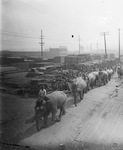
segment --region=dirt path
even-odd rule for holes
[[[38,132],[35,131],[35,127],[33,126],[26,131],[25,137],[22,137],[26,139],[24,139],[19,142],[19,144],[24,145],[29,145],[29,146],[38,148],[44,146],[45,148],[48,147],[57,146],[61,145],[62,146],[67,145],[75,147],[77,143],[78,144],[84,148],[87,149],[98,149],[111,148],[115,147],[122,148],[123,140],[123,133],[122,135],[123,127],[122,123],[123,117],[123,87],[122,85],[123,79],[119,79],[115,75],[112,80],[106,85],[92,90],[85,94],[84,99],[79,103],[77,107],[74,107],[74,105],[71,105],[71,107],[67,108],[67,112],[65,116],[64,115],[60,123],[57,123],[49,127]],[[115,97],[115,93],[116,85],[119,85],[119,92],[118,97]]]

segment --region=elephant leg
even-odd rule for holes
[[[113,74],[112,72],[110,75],[110,80]]]
[[[94,82],[94,86],[96,86],[96,79]]]
[[[82,92],[82,100],[84,96],[84,89]]]
[[[81,101],[83,98],[83,91],[79,91],[80,99]]]
[[[63,115],[65,115],[66,114],[65,107],[63,107],[62,114]]]
[[[81,91],[79,91],[80,99],[82,99],[82,96]]]
[[[85,89],[85,93],[87,93],[87,86]]]
[[[108,83],[108,79],[106,77],[105,83],[107,84]]]
[[[92,82],[90,85],[91,89],[94,88],[92,86]]]
[[[86,90],[86,94],[89,90],[89,84],[87,84]]]
[[[107,84],[109,80],[107,76]]]
[[[110,80],[110,75],[108,78],[109,82]]]
[[[104,83],[104,79],[101,79],[100,85],[102,85]]]
[[[77,98],[77,93],[74,93],[74,102],[75,106],[77,106],[76,102]]]
[[[109,75],[109,82],[111,79],[111,75]]]
[[[89,82],[88,87],[88,91],[91,89],[90,84]]]
[[[105,86],[108,82],[108,80],[106,76],[104,82],[105,82]]]
[[[98,85],[101,86],[100,80],[99,82],[98,80]]]
[[[80,93],[81,97],[80,99],[82,100],[84,96],[84,90],[83,90],[80,92],[81,94]]]
[[[104,77],[103,82],[105,86],[106,83],[106,79]]]
[[[58,117],[57,121],[61,121],[62,114],[63,115],[65,115],[65,102],[60,108],[59,119]]]
[[[84,91],[84,93],[87,93],[88,91],[88,87],[86,87]]]
[[[62,111],[63,113],[63,108],[61,106],[60,110],[59,117],[56,121],[58,122],[61,121]]]
[[[93,89],[93,82],[91,82],[91,89]]]
[[[46,113],[44,116],[44,124],[43,128],[45,128],[49,125],[47,125],[48,115]]]
[[[52,121],[55,122],[56,121],[56,117],[57,109],[53,109],[52,112]]]
[[[65,102],[62,106],[62,115],[65,115],[66,114],[65,107]]]

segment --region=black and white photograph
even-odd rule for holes
[[[1,0],[0,3],[0,87],[0,149],[3,150],[123,150],[123,1],[121,0]]]

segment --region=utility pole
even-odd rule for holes
[[[41,29],[41,43],[40,41],[41,47],[41,56],[43,60],[43,44],[44,46],[43,38],[44,40],[43,34]]]
[[[119,38],[119,62],[120,60],[120,28],[118,29],[119,33],[118,31],[119,35],[118,36]]]
[[[105,58],[107,58],[107,54],[106,43],[106,35],[108,35],[108,32],[104,32],[99,35],[104,36],[104,41],[105,53]]]

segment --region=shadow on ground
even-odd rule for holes
[[[31,126],[24,132],[23,133],[21,132],[15,137],[10,140],[11,143],[18,143],[19,141],[29,137],[36,133],[41,131],[41,130],[45,130],[45,128],[43,128],[44,121],[42,120],[44,119],[40,120],[40,125],[41,129],[40,131],[37,131],[36,126],[35,120],[32,124],[32,126],[30,122],[30,124]],[[66,108],[65,106],[66,110],[68,108],[73,108],[76,106],[73,104],[74,100],[72,97],[69,97],[69,99],[66,104]],[[58,122],[53,123],[51,119],[52,115],[51,117],[51,113],[48,118],[48,127],[47,128],[52,126],[56,123]],[[83,100],[77,99],[77,104],[81,102]],[[25,121],[25,122],[29,120],[31,120],[32,117],[26,120]],[[58,116],[59,114],[59,109],[58,111]],[[25,125],[26,127],[26,124]]]
[[[106,145],[107,144],[103,144],[97,143],[99,144],[94,143],[84,142],[83,141],[77,142],[74,141],[69,143],[65,143],[49,146],[50,145],[42,146],[34,148],[27,146],[23,146],[15,144],[16,145],[9,144],[11,145],[3,144],[0,143],[0,148],[6,150],[27,150],[25,149],[32,150],[123,150],[123,143],[117,144],[119,143],[113,143]]]

